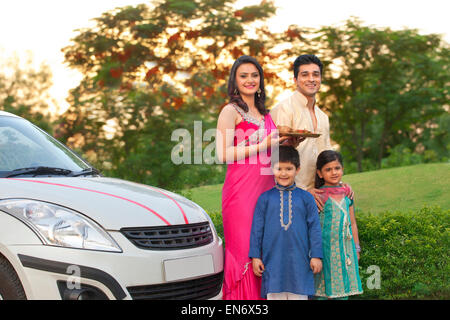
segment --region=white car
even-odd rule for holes
[[[203,299],[221,299],[223,274],[223,246],[208,215],[201,207],[181,196],[155,187],[102,176],[86,162],[52,137],[23,118],[0,111],[0,299]]]

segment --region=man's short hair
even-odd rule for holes
[[[297,170],[300,166],[300,159],[298,151],[292,146],[279,146],[278,151],[279,152],[275,152],[272,156],[272,165],[274,165],[278,162],[287,162],[293,164],[296,168]]]
[[[299,71],[299,69],[301,65],[314,64],[318,65],[320,69],[320,73],[322,77],[323,69],[323,65],[319,58],[316,56],[312,54],[305,54],[303,55],[298,56],[294,62],[294,75],[295,79],[297,79]]]

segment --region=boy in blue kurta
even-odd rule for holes
[[[300,162],[297,150],[290,146],[279,146],[279,161],[271,164],[276,183],[275,187],[263,193],[258,199],[254,213],[251,231],[249,255],[252,260],[253,273],[258,276],[262,276],[261,297],[269,299],[307,299],[307,295],[314,295],[315,291],[314,282],[314,275],[322,270],[322,248],[321,227],[317,208],[313,195],[295,186],[295,177],[300,169]]]

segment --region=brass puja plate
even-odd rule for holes
[[[302,137],[309,137],[316,138],[320,136],[321,134],[309,132],[300,133],[298,132],[279,132],[280,136],[285,136]]]
[[[294,130],[288,127],[283,126],[283,127],[278,128],[279,130],[279,135],[282,136],[304,137],[309,137],[316,138],[320,136],[322,134],[310,132],[306,130]]]

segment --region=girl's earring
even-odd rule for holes
[[[260,97],[261,93],[262,92],[260,88],[258,88],[257,93],[258,99]]]

